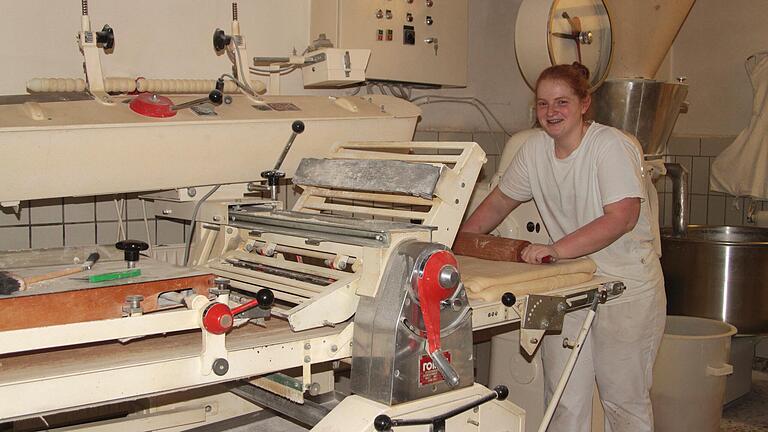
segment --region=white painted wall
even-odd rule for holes
[[[744,67],[745,58],[759,50],[768,50],[768,2],[759,0],[697,0],[690,13],[673,46],[672,67],[673,76],[687,76],[690,88],[688,99],[691,103],[689,113],[680,116],[675,129],[676,134],[717,135],[735,135],[748,125],[752,107],[752,91]]]
[[[754,51],[768,48],[768,2],[757,0],[697,0],[673,47],[672,52],[659,73],[660,77],[688,76],[690,85],[689,100],[692,104],[689,113],[681,116],[674,133],[701,135],[734,135],[748,123],[752,102],[752,92],[743,68],[743,60]],[[215,55],[211,46],[211,35],[217,26],[229,31],[231,2],[222,0],[90,0],[90,11],[94,28],[100,29],[106,22],[116,30],[117,44],[114,54],[102,57],[106,76],[144,76],[156,78],[214,78],[229,69],[229,60]],[[0,94],[24,94],[26,81],[33,77],[82,77],[82,61],[74,37],[79,28],[80,0],[0,0],[0,58],[4,59],[0,73]],[[469,80],[467,88],[415,91],[413,95],[433,94],[476,97],[484,101],[510,132],[526,128],[530,123],[529,107],[533,96],[520,75],[515,56],[513,39],[516,15],[521,0],[471,0],[469,18]],[[309,0],[239,0],[241,28],[248,41],[249,56],[284,56],[295,47],[301,52],[309,40]],[[436,104],[424,106],[424,115],[418,129],[473,131],[488,130],[481,116],[470,105]],[[295,73],[282,79],[283,94],[310,93],[302,88],[300,75]]]
[[[212,46],[212,32],[218,27],[230,32],[231,2],[222,0],[90,0],[89,9],[93,30],[100,30],[105,23],[115,30],[116,42],[114,53],[101,56],[105,76],[142,76],[154,78],[178,78],[213,79],[230,70],[230,61],[224,56],[216,56]],[[26,81],[33,77],[50,77],[83,78],[82,59],[74,37],[80,28],[80,0],[0,0],[0,57],[4,66],[0,69],[0,94],[24,94]],[[308,41],[309,0],[240,0],[239,5],[239,18],[242,34],[246,37],[249,56],[287,56],[294,47],[302,52]],[[299,73],[284,79],[284,87],[295,92],[301,90]]]

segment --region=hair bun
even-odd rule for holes
[[[590,73],[589,69],[584,65],[578,62],[578,61],[574,61],[571,66],[580,74],[587,80],[589,79]]]

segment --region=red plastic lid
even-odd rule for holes
[[[172,110],[171,108],[174,104],[168,97],[146,92],[140,94],[131,101],[129,105],[133,111],[141,115],[149,117],[162,118],[171,117],[176,115],[176,111]]]

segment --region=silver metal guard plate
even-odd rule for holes
[[[419,256],[430,250],[439,250],[445,246],[432,243],[410,241],[399,246],[388,262],[382,282],[375,298],[362,297],[355,315],[352,360],[352,389],[354,393],[372,400],[391,405],[407,402],[452,390],[439,376],[426,351],[426,337],[420,330],[424,328],[418,304],[408,288]],[[441,311],[441,349],[450,354],[450,362],[460,378],[458,388],[472,385],[474,381],[471,316],[470,306],[466,302],[463,309],[456,311],[449,307]]]

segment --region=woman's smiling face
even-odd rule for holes
[[[564,81],[547,79],[539,83],[536,94],[536,111],[538,121],[547,134],[557,142],[571,138],[580,140],[583,121],[583,116],[589,108],[590,98],[580,99],[573,90]]]

